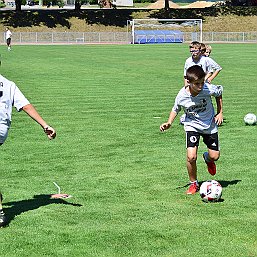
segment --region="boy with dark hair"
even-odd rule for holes
[[[210,84],[205,82],[205,76],[206,74],[200,66],[195,65],[188,68],[186,72],[187,84],[179,92],[175,100],[175,103],[170,113],[168,121],[164,123],[160,126],[160,131],[162,132],[170,128],[178,113],[183,109],[186,115],[184,123],[184,127],[186,134],[187,160],[187,167],[190,183],[189,189],[185,192],[188,194],[194,194],[199,190],[199,186],[197,178],[197,164],[196,166],[197,154],[200,138],[201,136],[209,151],[204,153],[203,156],[208,168],[208,172],[212,175],[216,175],[216,168],[215,161],[219,160],[220,153],[218,135],[218,127],[222,122],[222,95],[223,87]],[[217,108],[217,116],[215,113],[211,98],[212,95],[216,98]]]

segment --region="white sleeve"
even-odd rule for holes
[[[15,85],[13,89],[14,90],[13,93],[13,101],[12,105],[18,110],[16,111],[20,111],[25,105],[30,104],[30,103],[19,89],[16,85]]]
[[[217,97],[222,95],[223,91],[223,86],[219,85],[217,85],[209,84],[208,89],[209,87],[210,95],[216,97]]]
[[[189,64],[189,60],[188,58],[185,62],[184,69],[184,78],[186,76],[186,72],[190,65]]]
[[[208,59],[209,64],[211,68],[213,71],[222,70],[222,67],[211,58],[209,57],[207,57]]]
[[[180,98],[178,94],[175,100],[174,107],[173,105],[172,111],[176,112],[178,114],[181,110],[181,106],[179,104],[179,100]]]

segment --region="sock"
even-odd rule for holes
[[[204,158],[206,162],[211,162],[211,160],[210,160],[208,152],[204,152]]]
[[[198,180],[194,180],[196,181],[190,181],[190,184],[192,184],[196,183],[198,186]]]

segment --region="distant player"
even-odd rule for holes
[[[55,138],[56,134],[55,129],[48,125],[36,110],[33,105],[29,103],[29,102],[19,89],[15,84],[15,83],[11,81],[0,75],[0,146],[4,143],[8,135],[8,131],[11,125],[12,107],[15,107],[19,111],[23,110],[34,120],[40,125],[50,140]],[[2,206],[2,195],[0,192],[0,227],[4,226],[7,222]]]
[[[206,48],[204,54],[206,57],[210,57],[212,50],[212,49],[211,45],[205,45]]]
[[[186,61],[184,67],[184,83],[186,87],[187,83],[186,72],[188,68],[194,65],[198,65],[198,66],[202,67],[206,75],[205,77],[205,81],[209,83],[211,83],[213,79],[217,76],[222,69],[222,67],[209,57],[206,57],[204,54],[206,50],[206,45],[197,41],[193,41],[189,46],[190,51],[191,55]],[[185,119],[185,115],[183,114],[180,118],[180,124],[183,125]]]
[[[160,131],[162,132],[170,128],[178,113],[183,109],[186,115],[184,123],[184,127],[186,135],[187,159],[187,167],[190,183],[190,185],[185,194],[194,194],[199,190],[199,186],[197,178],[197,164],[196,166],[197,154],[200,138],[201,136],[208,149],[208,152],[204,152],[203,156],[208,168],[208,172],[212,175],[216,175],[216,168],[215,161],[219,160],[220,153],[218,135],[218,126],[223,122],[222,113],[222,95],[223,87],[214,85],[205,82],[205,77],[206,75],[203,69],[199,65],[195,65],[188,68],[186,72],[187,84],[178,93],[173,107],[167,122],[163,123],[160,127]],[[215,116],[215,113],[211,98],[213,95],[216,99],[217,107],[217,113]]]
[[[203,48],[202,44],[197,41],[193,41],[189,46],[189,48],[191,55],[185,62],[184,69],[184,79],[185,85],[187,84],[186,73],[187,69],[193,65],[197,65],[203,68],[204,72],[206,73],[205,80],[208,80],[209,84],[216,77],[221,70],[221,66],[217,64],[214,60],[208,57],[203,56],[202,49]]]
[[[7,48],[9,52],[11,49],[11,41],[12,33],[8,27],[6,29],[6,33],[5,33]]]
[[[211,58],[209,56],[211,53],[211,49],[212,49],[210,45],[206,45],[203,43],[201,43],[201,48],[202,56],[206,57],[208,62],[211,67],[212,71],[207,77],[208,82],[211,83],[211,82],[219,73],[222,69],[220,65],[219,65]]]

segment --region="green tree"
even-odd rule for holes
[[[16,12],[21,12],[21,8],[22,0],[15,0],[15,2],[16,8],[15,6],[16,10],[15,8]]]
[[[169,0],[165,0],[165,4],[164,8],[165,10],[169,10]]]
[[[80,10],[81,9],[82,1],[80,0],[75,0],[75,10]]]

